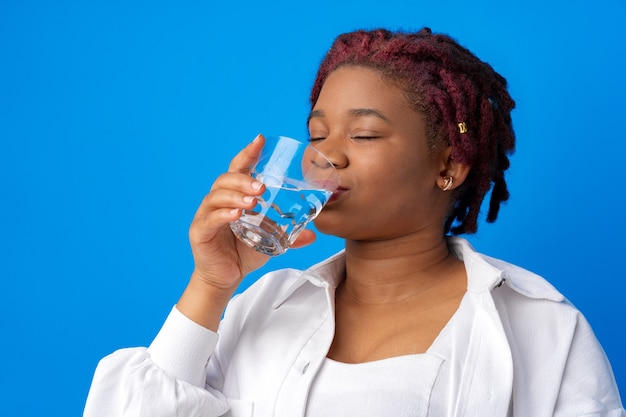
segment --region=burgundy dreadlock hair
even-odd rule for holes
[[[496,220],[501,203],[510,198],[503,172],[509,168],[509,156],[514,150],[515,140],[510,113],[516,104],[507,92],[507,81],[488,64],[483,62],[449,36],[441,34],[434,34],[428,27],[414,33],[392,32],[384,29],[351,32],[338,36],[320,66],[310,96],[311,107],[315,105],[324,82],[330,73],[342,66],[361,66],[379,71],[389,80],[402,88],[415,109],[426,115],[429,144],[432,150],[445,146],[452,146],[452,159],[472,166],[464,184],[455,190],[454,200],[444,227],[446,234],[476,233],[478,216],[483,199],[493,185],[487,217],[488,223]],[[461,132],[460,123],[465,123],[466,132]]]

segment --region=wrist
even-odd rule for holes
[[[218,287],[198,277],[194,272],[185,290],[179,300],[176,306],[179,311],[193,321],[204,327],[213,331],[217,331],[224,310],[232,297],[237,286],[229,287]]]

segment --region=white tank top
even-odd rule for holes
[[[468,297],[464,297],[458,309],[430,347],[426,353],[401,356],[375,361],[356,364],[341,363],[327,358],[322,365],[312,385],[307,404],[306,417],[439,417],[451,415],[454,409],[458,384],[468,343],[475,307]],[[453,352],[452,346],[465,346],[464,351]]]

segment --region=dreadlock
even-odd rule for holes
[[[453,201],[444,226],[444,233],[476,233],[478,215],[485,195],[492,188],[487,217],[487,222],[495,222],[501,203],[510,198],[503,172],[509,168],[509,156],[514,150],[515,140],[510,113],[516,104],[507,92],[507,81],[488,64],[482,61],[447,35],[435,34],[427,27],[415,33],[393,32],[383,29],[368,31],[361,30],[338,36],[320,66],[310,96],[311,107],[315,105],[324,82],[330,73],[342,66],[363,66],[379,71],[390,81],[402,88],[413,107],[426,116],[428,141],[431,151],[447,145],[452,147],[451,159],[471,166],[468,176],[463,184],[455,190]]]

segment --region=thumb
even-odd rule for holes
[[[295,241],[290,247],[295,249],[307,246],[313,243],[316,239],[316,234],[312,230],[307,229],[303,230]]]

